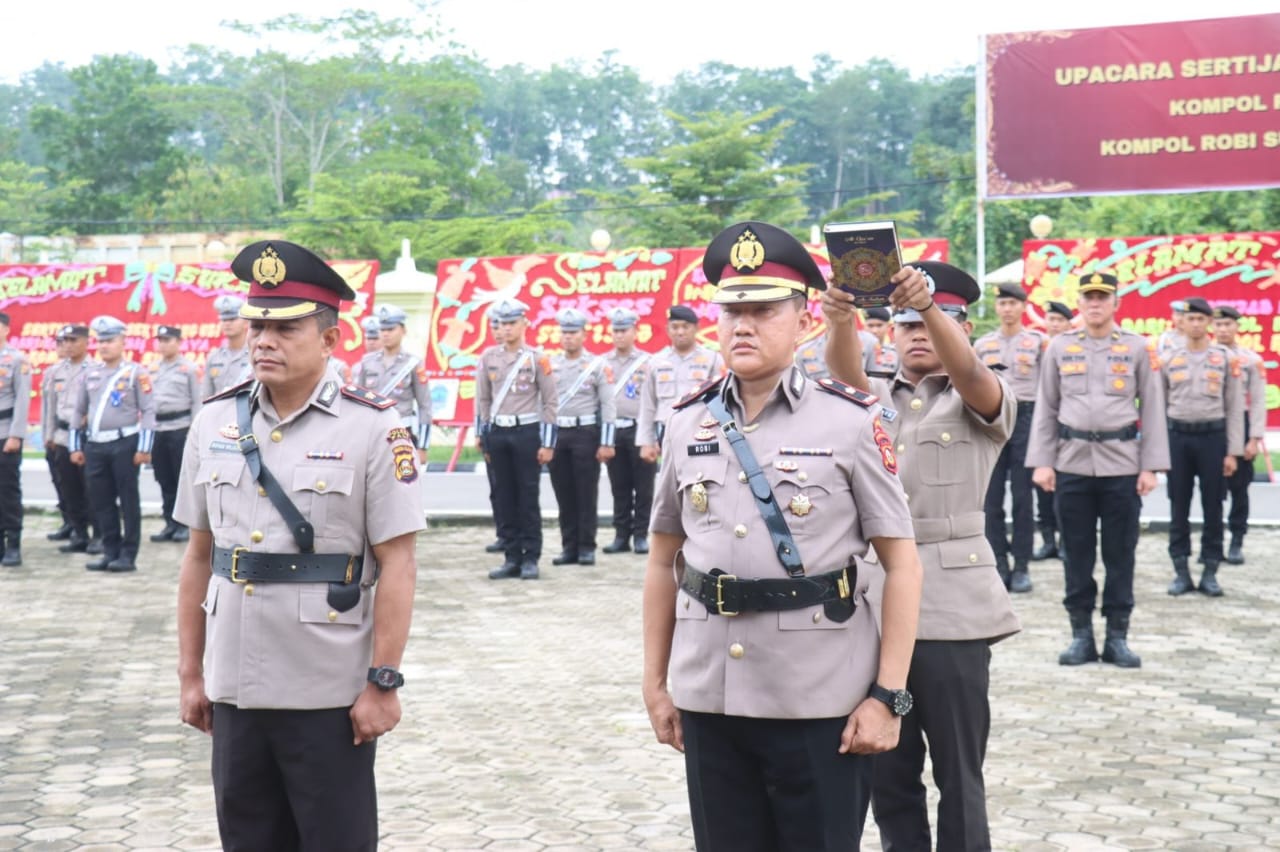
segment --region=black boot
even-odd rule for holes
[[[1232,535],[1230,544],[1225,561],[1229,564],[1236,565],[1240,565],[1245,563],[1245,558],[1242,551],[1242,546],[1243,536]]]
[[[60,528],[54,532],[46,534],[46,539],[50,541],[64,541],[70,539],[74,528],[71,524],[64,522]]]
[[[630,549],[629,536],[619,535],[615,537],[614,541],[602,548],[602,552],[608,554],[614,554],[624,552],[628,552]]]
[[[81,528],[74,528],[70,537],[67,543],[58,547],[58,551],[62,553],[75,553],[86,552],[89,544],[89,538],[87,532]]]
[[[1199,591],[1206,596],[1215,597],[1223,596],[1223,591],[1216,578],[1216,574],[1219,563],[1210,561],[1206,561],[1199,586]]]
[[[1033,587],[1029,575],[1028,566],[1024,563],[1015,563],[1014,567],[1009,579],[1008,588],[1010,592],[1019,594],[1032,592]]]
[[[523,580],[535,580],[539,579],[539,571],[536,560],[525,558],[522,562],[519,569],[519,578]]]
[[[557,566],[571,564],[577,564],[579,561],[579,553],[575,550],[565,549],[557,556],[552,559],[552,564]]]
[[[100,536],[94,536],[88,541],[85,552],[92,555],[100,555],[104,554],[104,546]]]
[[[578,554],[578,564],[584,566],[593,565],[596,563],[595,552],[594,550],[581,550]]]
[[[1075,666],[1097,661],[1098,657],[1092,626],[1092,613],[1074,611],[1069,613],[1073,637],[1072,642],[1065,651],[1059,655],[1059,665]]]
[[[176,529],[172,537],[172,541],[177,542],[186,542],[190,540],[189,528],[182,524],[175,524]]]
[[[1007,591],[1010,588],[1012,575],[1009,567],[1008,554],[998,554],[995,556],[996,562],[996,567],[1000,578]]]
[[[638,554],[649,554],[649,548],[646,536],[642,535],[636,535],[634,538],[634,552]]]
[[[3,556],[0,560],[0,565],[7,567],[16,567],[22,565],[21,552],[21,531],[8,530],[4,532],[4,549]]]
[[[507,545],[504,539],[498,538],[492,542],[485,546],[485,553],[498,553],[505,552]]]
[[[1042,546],[1034,551],[1031,557],[1032,561],[1040,561],[1052,558],[1059,558],[1059,552],[1056,531],[1051,528],[1046,527],[1041,529],[1041,534],[1044,542]]]
[[[1129,624],[1129,615],[1125,615],[1111,615],[1107,617],[1106,637],[1101,657],[1103,662],[1110,663],[1122,668],[1137,668],[1141,666],[1141,658],[1132,652],[1127,645],[1127,635]]]
[[[1175,571],[1175,578],[1168,586],[1167,591],[1169,595],[1176,596],[1193,591],[1196,587],[1190,575],[1187,555],[1172,558]]]
[[[150,535],[150,541],[155,542],[160,542],[171,541],[176,531],[176,525],[171,521],[166,521],[164,528],[158,533]]]
[[[521,570],[518,562],[511,560],[507,560],[500,566],[491,570],[488,575],[490,579],[496,580],[501,579],[516,578],[520,576]]]

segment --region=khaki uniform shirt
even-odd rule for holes
[[[238,350],[230,350],[225,343],[207,355],[200,395],[205,398],[211,397],[252,377],[251,365],[248,347]]]
[[[670,691],[677,707],[685,710],[764,718],[826,718],[847,715],[865,698],[879,667],[879,638],[865,595],[867,577],[859,575],[854,583],[855,614],[842,624],[828,619],[821,606],[782,612],[747,612],[732,618],[713,614],[681,589],[675,598],[676,618],[669,668]],[[818,388],[796,367],[788,372],[754,423],[745,424],[744,435],[771,486],[809,576],[849,567],[875,537],[912,538],[910,515],[891,457],[881,451],[878,421],[871,410]],[[664,461],[654,495],[651,531],[683,537],[683,561],[706,573],[718,568],[742,578],[787,578],[734,450],[701,401],[673,413],[664,439]],[[731,414],[743,417],[732,373],[719,389]]]
[[[997,569],[993,550],[986,538],[983,505],[993,466],[1014,428],[1017,415],[1016,401],[1003,377],[998,377],[1004,391],[1000,412],[990,423],[966,405],[945,374],[925,376],[915,387],[900,374],[894,380],[872,379],[869,388],[894,415],[881,417],[898,459],[901,481],[908,496],[916,543],[924,573],[917,639],[953,641],[978,640],[998,641],[1022,629]],[[883,571],[872,574],[871,598],[878,613],[883,593]]]
[[[204,666],[205,688],[209,699],[243,708],[314,709],[350,706],[364,688],[372,654],[373,604],[376,567],[371,546],[424,529],[421,484],[409,434],[391,409],[381,410],[342,395],[335,378],[326,375],[317,385],[307,405],[281,421],[263,390],[254,399],[252,422],[263,463],[315,530],[315,553],[364,555],[361,601],[345,612],[334,611],[327,602],[328,583],[238,583],[211,575],[203,607],[206,613]],[[251,475],[235,440],[239,433],[235,396],[208,401],[187,435],[174,518],[195,529],[211,531],[216,546],[274,553],[298,553],[291,530]]]
[[[557,421],[557,387],[550,358],[535,348],[523,345],[515,352],[510,351],[503,345],[495,345],[482,354],[476,373],[476,408],[478,424],[485,428],[499,416],[514,416],[520,418],[521,426],[526,422],[541,422],[541,447],[555,448]],[[497,397],[507,383],[507,376],[518,367],[518,372],[505,397],[498,402]],[[501,405],[495,411],[495,402]]]
[[[395,400],[395,409],[403,425],[413,429],[415,446],[422,450],[428,446],[432,412],[430,390],[426,368],[422,362],[401,349],[393,359],[384,351],[366,354],[352,371],[352,383]]]
[[[1251,350],[1236,346],[1233,350],[1239,366],[1241,381],[1245,396],[1246,418],[1248,426],[1247,433],[1249,438],[1260,438],[1265,436],[1266,426],[1266,378],[1263,358]]]
[[[65,391],[67,367],[70,363],[69,359],[64,358],[44,370],[41,380],[40,396],[41,400],[41,434],[43,443],[47,446],[54,444],[66,445],[69,440],[68,428],[58,428],[56,411],[58,395]]]
[[[629,357],[622,359],[616,349],[604,356],[606,372],[615,406],[617,429],[635,427],[640,411],[640,396],[647,378],[648,362],[652,356],[633,347]]]
[[[68,359],[59,364],[62,368],[54,379],[52,389],[55,439],[61,446],[70,447],[72,430],[84,429],[84,423],[74,421],[78,385],[85,371],[96,362],[85,356],[78,364]]]
[[[176,431],[190,426],[202,403],[199,385],[200,381],[199,371],[195,364],[185,357],[180,356],[171,362],[161,359],[151,365],[151,378],[157,418],[156,431]],[[170,415],[179,412],[188,412],[183,416],[171,419],[160,419],[160,415]]]
[[[568,428],[583,425],[581,419],[593,420],[602,427],[600,445],[612,447],[615,442],[616,407],[611,379],[612,373],[604,356],[594,356],[584,351],[573,360],[560,353],[552,358],[552,367],[558,392],[557,407],[557,421],[560,428]],[[578,385],[572,396],[565,396]],[[579,378],[585,373],[585,377],[579,384]]]
[[[11,438],[26,439],[31,397],[31,372],[29,363],[24,355],[18,350],[7,345],[0,345],[0,411],[9,411],[0,421],[0,443],[4,439]]]
[[[1049,338],[1041,332],[1031,329],[1023,329],[1010,336],[1004,336],[998,328],[978,339],[973,347],[983,363],[992,368],[1002,364],[1005,369],[1003,376],[1011,388],[1018,402],[1034,402],[1037,396],[1043,351],[1047,348]]]
[[[657,445],[657,425],[666,424],[676,403],[686,395],[710,380],[724,374],[725,364],[721,353],[696,345],[690,352],[682,356],[669,347],[656,354],[650,360],[645,383],[642,390],[640,411],[635,441],[637,446]]]
[[[1091,338],[1086,331],[1068,331],[1053,338],[1046,350],[1026,458],[1027,467],[1050,467],[1060,472],[1093,477],[1135,475],[1143,471],[1167,471],[1169,466],[1169,451],[1163,387],[1157,358],[1142,336],[1116,328],[1103,338]],[[1093,441],[1059,437],[1059,424],[1082,431],[1109,432],[1123,429],[1140,421],[1140,434],[1136,440]]]
[[[871,335],[874,344],[870,344],[870,356],[864,349],[864,369],[869,375],[876,374],[896,374],[899,367],[900,362],[896,348],[892,342],[881,343],[875,336]]]
[[[122,359],[113,369],[98,361],[90,362],[77,382],[74,394],[74,405],[70,424],[85,424],[73,430],[71,450],[83,450],[85,442],[109,441],[137,433],[137,452],[150,453],[154,441],[155,405],[150,374],[137,363]]]
[[[890,345],[882,346],[875,335],[861,328],[858,333],[862,348],[863,370],[868,373],[891,373],[896,371],[898,360],[896,350]],[[807,377],[814,381],[830,376],[825,354],[828,336],[825,332],[798,347],[794,360]]]
[[[1173,348],[1185,345],[1186,340],[1184,334],[1175,328],[1169,328],[1160,334],[1155,342],[1155,348],[1157,355],[1162,357],[1166,354]]]
[[[1167,407],[1166,416],[1168,420],[1199,422],[1226,419],[1227,455],[1239,456],[1243,454],[1243,441],[1245,407],[1240,365],[1232,350],[1217,343],[1210,343],[1204,351],[1191,351],[1184,345],[1172,347],[1161,359]]]

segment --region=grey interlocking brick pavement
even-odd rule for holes
[[[404,720],[379,746],[378,769],[383,849],[587,850],[692,848],[680,756],[654,742],[639,698],[641,557],[601,555],[597,566],[553,568],[544,559],[543,580],[491,582],[483,576],[494,560],[480,552],[492,529],[462,526],[435,528],[421,535],[415,621],[405,663]],[[993,723],[986,773],[994,844],[997,849],[1048,850],[1280,848],[1280,586],[1280,531],[1261,530],[1247,538],[1248,565],[1222,570],[1226,598],[1168,598],[1164,535],[1142,536],[1131,642],[1144,667],[1130,671],[1099,664],[1069,669],[1055,663],[1067,637],[1060,562],[1033,563],[1034,593],[1015,599],[1025,632],[994,647],[992,670]],[[29,515],[23,567],[0,572],[0,849],[44,850],[217,849],[206,738],[178,723],[174,610],[179,546],[145,543],[160,521],[148,517],[137,575],[88,574],[82,557],[64,558],[43,538],[54,518]],[[871,819],[863,848],[879,848]],[[558,537],[547,529],[549,553]]]

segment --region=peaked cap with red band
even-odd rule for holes
[[[325,308],[339,309],[341,301],[355,299],[355,292],[339,274],[315,253],[296,244],[280,240],[259,241],[243,249],[231,263],[232,272],[240,279],[251,284],[247,300],[239,315],[249,319],[287,320],[314,315]]]
[[[712,299],[714,303],[763,302],[778,301],[805,294],[809,288],[825,291],[827,284],[817,264],[799,240],[783,229],[762,222],[748,221],[733,225],[723,231],[710,242],[703,260],[703,270],[708,282],[719,285]]]
[[[939,261],[919,261],[909,265],[923,273],[930,286],[934,302],[943,312],[960,320],[967,319],[967,307],[981,298],[981,289],[973,277],[960,268]],[[917,323],[923,321],[918,312],[910,308],[897,310],[894,317],[895,323]]]

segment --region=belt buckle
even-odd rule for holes
[[[248,580],[238,578],[238,560],[241,553],[250,551],[248,547],[238,546],[233,548],[231,556],[231,563],[230,578],[233,583],[238,584],[248,584]]]
[[[1089,440],[1092,442],[1100,442],[1102,439],[1099,431],[1091,430],[1089,433]]]
[[[841,574],[836,580],[837,591],[840,599],[846,599],[851,597],[851,590],[848,578],[848,568],[842,569]]]
[[[734,617],[740,614],[740,611],[728,611],[724,607],[722,580],[737,580],[736,575],[723,573],[715,576],[716,584],[716,604],[717,614],[726,617]]]
[[[356,557],[355,555],[350,555],[348,559],[344,581],[344,584],[349,584],[352,582]]]

